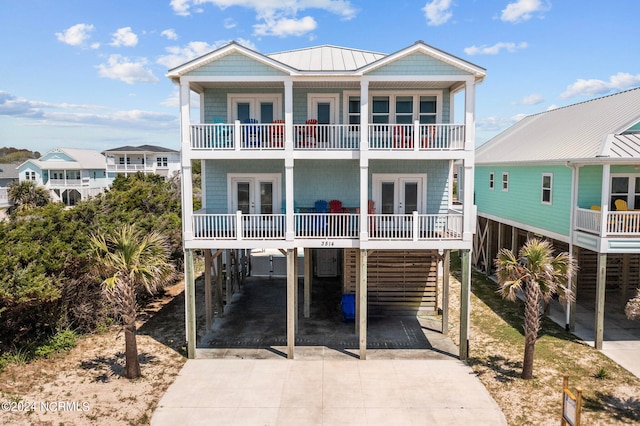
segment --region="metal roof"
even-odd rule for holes
[[[10,163],[0,163],[0,179],[17,179],[19,176],[18,168],[18,164]]]
[[[640,142],[637,135],[623,133],[640,121],[640,88],[634,89],[529,116],[523,119],[476,149],[476,164],[557,161],[587,159],[599,157],[620,158],[640,158]]]
[[[43,158],[52,153],[56,152],[60,152],[64,153],[74,161],[56,160],[45,160],[45,161],[30,159],[21,164],[20,167],[25,164],[30,162],[37,166],[43,170],[51,170],[64,169],[71,170],[94,169],[106,169],[106,159],[102,154],[96,151],[90,150],[71,148],[55,148],[44,155],[40,158]]]
[[[117,153],[121,152],[132,153],[177,153],[178,151],[171,149],[163,147],[151,145],[143,145],[139,146],[124,146],[103,151],[103,153]]]
[[[270,54],[266,55],[271,58],[300,71],[353,71],[388,56],[385,54],[328,45],[319,46]]]

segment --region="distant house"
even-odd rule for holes
[[[470,257],[476,218],[472,195],[475,137],[475,88],[487,75],[484,69],[419,41],[390,55],[335,46],[320,46],[265,55],[233,42],[170,70],[168,75],[180,88],[183,219],[187,294],[194,298],[193,251],[204,251],[206,261],[222,263],[222,252],[237,265],[245,261],[236,252],[256,248],[286,252],[287,281],[287,356],[293,359],[298,307],[296,271],[297,251],[304,250],[304,295],[301,312],[309,317],[313,276],[341,276],[344,296],[354,295],[360,357],[366,358],[367,309],[387,316],[401,312],[437,311],[439,262],[448,268],[451,249],[460,252],[463,264],[460,326],[460,357],[466,359],[467,351]],[[188,357],[196,357],[196,302],[186,305]],[[202,210],[194,208],[191,163],[201,162]],[[453,166],[459,162],[459,203],[453,201]],[[190,114],[192,94],[199,95],[199,121]],[[211,299],[206,299],[207,327],[211,326]],[[447,323],[447,297],[443,297],[443,323]],[[455,121],[454,102],[455,98],[462,119]],[[205,282],[211,283],[211,268],[205,268]]]
[[[112,180],[107,176],[105,157],[97,151],[71,148],[57,148],[48,152],[38,159],[27,160],[18,167],[19,181],[32,180],[48,189],[54,201],[61,201],[68,205],[75,205],[77,201],[84,200],[91,196],[95,196],[108,188]]]
[[[166,178],[172,177],[180,172],[180,155],[179,151],[157,146],[147,145],[135,146],[127,146],[106,150],[102,152],[106,157],[106,169],[109,176],[115,178],[115,174],[122,174],[127,175],[141,172],[145,174],[156,174]]]
[[[498,250],[505,247],[517,251],[531,234],[541,236],[552,241],[558,250],[571,252],[579,261],[580,270],[573,286],[577,293],[577,302],[594,313],[595,347],[602,347],[606,293],[607,303],[608,313],[621,315],[625,301],[635,293],[633,289],[640,285],[640,88],[526,117],[476,150],[475,199],[478,211],[478,220],[472,261],[477,268],[491,274],[492,262]],[[573,326],[575,309],[571,309],[569,325]]]
[[[15,164],[0,163],[0,208],[4,207],[8,207],[10,204],[8,198],[8,186],[13,182],[18,181],[19,174],[18,173],[17,165]]]

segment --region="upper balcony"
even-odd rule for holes
[[[575,218],[575,229],[599,236],[604,238],[609,237],[640,237],[640,210],[624,211],[610,211],[604,212],[604,218],[602,210],[577,208]]]
[[[361,126],[344,124],[293,124],[293,150],[350,151],[358,151],[362,149],[382,151],[448,151],[465,150],[465,124],[421,124],[417,121],[412,124],[367,124],[368,146],[361,147]],[[231,124],[196,124],[190,126],[190,148],[194,151],[240,151],[285,150],[286,128],[285,123],[242,123],[236,121]]]

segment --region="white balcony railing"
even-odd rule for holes
[[[640,235],[640,211],[619,211],[607,212],[605,232],[601,232],[602,226],[602,212],[598,210],[585,209],[577,207],[575,217],[575,229],[595,234],[603,237],[612,236]]]
[[[146,171],[153,170],[153,165],[137,164],[107,164],[107,171],[132,171],[134,172],[139,171]]]
[[[49,179],[46,185],[44,185],[50,187],[54,186],[58,186],[60,187],[65,186],[87,186],[89,183],[87,178],[85,182],[83,182],[83,179]]]
[[[464,124],[420,124],[416,122],[412,124],[369,124],[369,150],[414,150],[418,151],[441,150],[464,150],[465,128]],[[285,123],[262,124],[258,123],[241,123],[237,121],[231,124],[198,124],[190,126],[191,148],[195,150],[283,150],[285,138]],[[293,124],[293,145],[295,150],[360,150],[360,126],[345,124]]]
[[[407,215],[397,215],[379,214],[365,215],[369,225],[370,240],[411,240],[415,241],[438,240],[457,240],[462,238],[463,215],[458,213],[446,214],[421,214],[415,213]],[[193,239],[242,240],[284,240],[286,229],[286,214],[267,215],[263,214],[242,214],[238,212],[234,214],[211,214],[197,213],[193,215]],[[359,235],[361,215],[356,213],[294,213],[295,238],[306,239],[322,238],[327,239],[358,239]]]

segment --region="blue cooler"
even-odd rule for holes
[[[342,315],[343,321],[354,320],[355,318],[355,294],[343,294],[341,302]]]

